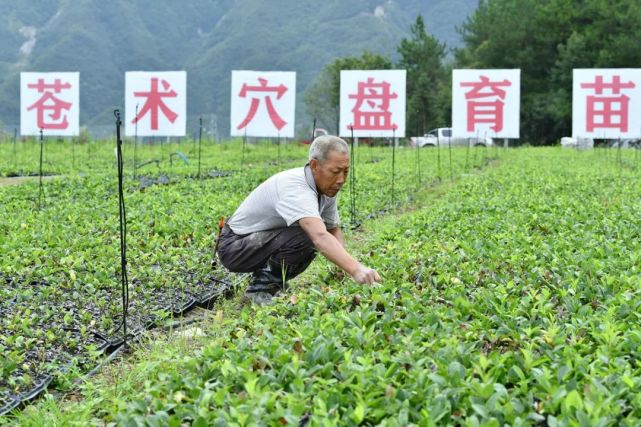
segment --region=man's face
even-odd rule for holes
[[[330,150],[328,157],[322,165],[318,161],[314,159],[310,161],[310,165],[315,181],[318,190],[323,194],[329,197],[334,197],[338,192],[346,181],[349,170],[349,155]]]

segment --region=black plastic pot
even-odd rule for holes
[[[197,306],[208,309],[210,309],[213,304],[222,298],[229,297],[233,295],[233,287],[229,282],[225,280],[215,279],[211,279],[210,285],[211,287],[216,286],[212,289],[197,295]]]
[[[8,403],[3,404],[5,405],[0,406],[0,416],[6,415],[7,414],[16,408],[20,405],[20,399],[14,396],[10,396],[8,400]]]

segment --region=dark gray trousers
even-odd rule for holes
[[[218,253],[221,263],[229,270],[233,272],[255,272],[265,267],[271,267],[275,273],[284,270],[286,274],[286,279],[291,279],[304,271],[313,260],[316,254],[316,250],[306,233],[299,227],[287,227],[257,232],[245,235],[236,235],[229,226],[225,224],[219,239]]]

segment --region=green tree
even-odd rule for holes
[[[317,120],[317,126],[326,128],[339,135],[340,108],[340,70],[367,70],[392,69],[392,62],[387,58],[381,55],[366,51],[359,57],[348,57],[338,58],[325,66],[325,67],[307,91],[304,97],[307,113]]]
[[[421,135],[429,128],[440,126],[444,124],[449,106],[447,94],[449,90],[448,74],[443,64],[446,52],[446,46],[427,33],[423,18],[419,15],[411,28],[411,38],[402,40],[397,50],[400,55],[399,68],[407,70],[407,131],[410,135],[418,131]]]

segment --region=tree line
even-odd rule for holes
[[[364,51],[361,56],[338,58],[326,66],[305,94],[306,111],[321,124],[338,133],[339,111],[340,70],[359,69],[386,69],[399,68],[407,70],[407,135],[424,134],[429,129],[451,125],[451,70],[458,68],[492,69],[497,68],[521,68],[521,140],[534,145],[554,144],[561,136],[571,135],[572,115],[572,69],[577,68],[641,68],[641,2],[637,0],[481,0],[477,9],[458,30],[463,40],[463,47],[452,50],[428,33],[422,16],[418,16],[411,27],[410,37],[402,39],[397,48],[399,58],[396,63],[382,55]]]

